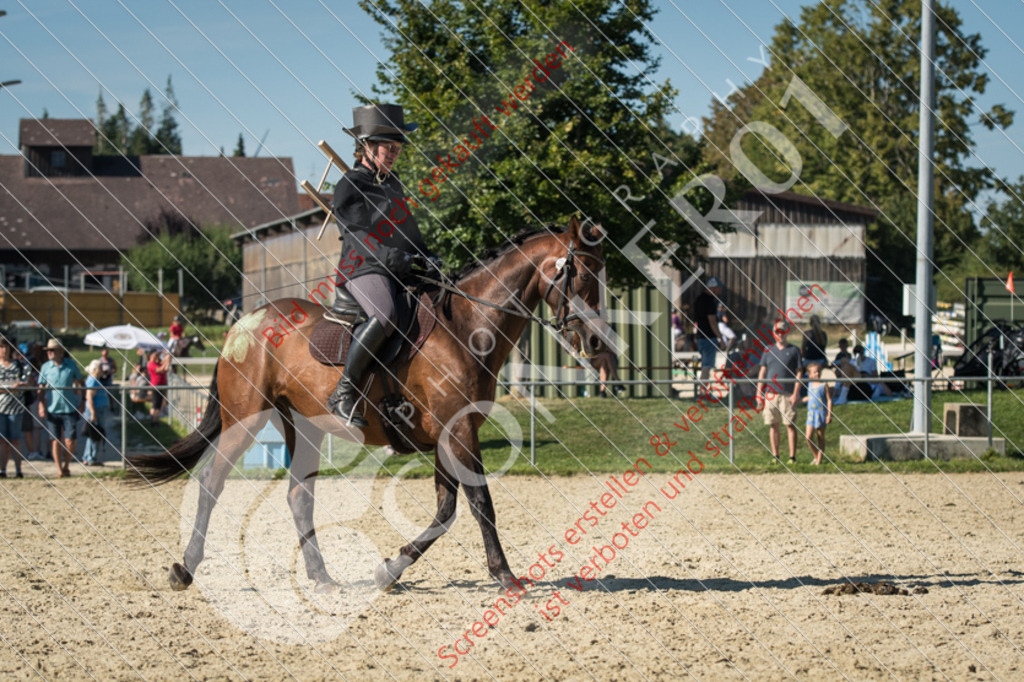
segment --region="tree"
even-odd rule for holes
[[[985,262],[990,269],[984,276],[1003,276],[1007,271],[1024,272],[1024,253],[1022,245],[1024,241],[1024,176],[1020,176],[1015,183],[1000,183],[1000,190],[1007,198],[1001,202],[992,201],[988,203],[981,225],[983,236],[981,253]]]
[[[601,222],[614,246],[605,246],[610,280],[621,285],[644,281],[638,269],[619,252],[651,219],[657,222],[639,245],[650,254],[660,254],[671,243],[679,244],[677,259],[693,255],[703,242],[668,203],[672,186],[700,171],[700,146],[688,137],[675,133],[665,124],[675,93],[668,82],[654,84],[646,75],[655,73],[659,61],[651,55],[652,37],[645,28],[655,16],[649,0],[598,0],[562,4],[536,0],[484,0],[473,3],[442,0],[427,4],[414,0],[361,0],[361,5],[382,27],[384,44],[391,54],[378,68],[377,100],[404,105],[407,120],[420,123],[397,166],[410,195],[420,204],[419,219],[427,241],[455,266],[474,260],[483,249],[501,243],[505,236],[552,222],[563,224],[577,210]],[[612,194],[624,184],[634,197],[649,197],[626,205]]]
[[[163,109],[159,127],[155,129],[153,97],[147,87],[140,100],[137,125],[133,125],[123,103],[118,103],[117,113],[110,116],[101,91],[97,99],[96,140],[93,152],[95,156],[166,154],[182,154],[182,147],[174,114],[177,104],[169,76],[165,96],[166,104]]]
[[[154,125],[154,103],[148,87],[143,94],[139,104],[138,125],[131,131],[128,154],[135,155],[159,154],[161,151],[153,133]]]
[[[738,178],[738,168],[726,159],[737,131],[755,120],[770,124],[795,146],[803,165],[794,191],[877,208],[881,216],[868,230],[868,245],[872,251],[869,270],[887,289],[898,282],[913,280],[916,221],[921,2],[917,0],[828,0],[803,9],[799,22],[777,25],[771,44],[772,63],[755,82],[730,96],[727,106],[715,101],[705,125],[709,156],[721,175]],[[978,113],[973,97],[984,93],[987,80],[982,61],[986,53],[977,34],[965,34],[957,11],[939,2],[936,8],[935,262],[939,268],[953,266],[979,236],[969,210],[973,201],[996,181],[990,170],[971,166],[973,140],[968,132],[973,119],[990,128],[1010,126],[1013,114],[1000,106]],[[835,138],[816,120],[815,113],[798,104],[783,107],[782,100],[796,76],[850,128]],[[742,137],[741,149],[772,181],[783,182],[793,172],[780,153],[755,132]]]
[[[140,291],[157,291],[159,268],[164,270],[164,291],[177,292],[177,271],[181,268],[185,272],[183,281],[184,299],[181,306],[193,317],[211,319],[221,308],[221,301],[236,294],[241,285],[241,249],[231,237],[232,229],[222,226],[211,226],[203,230],[191,219],[176,212],[164,211],[145,223],[146,232],[140,244],[122,253],[121,263],[127,271],[130,288]]]
[[[182,154],[182,145],[175,113],[178,107],[178,102],[174,93],[171,76],[168,76],[167,83],[164,95],[165,101],[158,129],[156,133],[156,139],[162,152],[167,154],[178,155]]]
[[[240,132],[238,139],[235,150],[233,152],[232,156],[237,157],[246,157],[244,139],[242,134]]]
[[[102,122],[99,129],[105,145],[112,149],[114,154],[127,154],[127,142],[131,134],[131,125],[128,119],[126,110],[122,104],[118,104],[117,112]]]

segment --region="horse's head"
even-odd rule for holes
[[[549,255],[541,265],[542,290],[544,299],[555,313],[555,323],[562,334],[567,337],[574,350],[584,357],[590,357],[606,349],[609,332],[607,322],[601,318],[601,271],[605,268],[600,242],[604,235],[600,224],[582,225],[574,215],[570,220],[569,232],[558,239],[560,253]]]

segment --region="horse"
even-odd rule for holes
[[[205,347],[201,339],[197,334],[189,337],[182,337],[176,340],[172,343],[170,348],[172,356],[176,358],[181,358],[190,357],[190,349],[193,347],[200,351],[204,351]]]
[[[600,271],[603,267],[601,225],[584,226],[573,216],[567,229],[547,229],[521,235],[503,247],[483,254],[481,262],[465,267],[435,308],[437,323],[416,355],[390,369],[415,408],[406,420],[417,442],[434,450],[436,512],[430,524],[393,559],[387,557],[374,571],[375,586],[384,591],[394,586],[402,575],[453,523],[460,482],[483,536],[488,571],[506,590],[514,587],[514,579],[498,537],[494,507],[484,475],[478,430],[487,417],[471,405],[494,400],[498,373],[530,320],[551,324],[575,350],[588,357],[605,349],[610,329],[600,315]],[[367,427],[355,435],[339,418],[327,412],[325,402],[340,375],[340,368],[326,368],[311,357],[307,338],[326,310],[306,299],[282,299],[246,314],[231,328],[215,369],[208,406],[196,430],[159,455],[137,455],[129,459],[129,471],[137,484],[158,484],[188,473],[216,440],[213,462],[202,471],[197,516],[182,562],[171,565],[169,580],[173,590],[187,589],[204,555],[204,543],[211,513],[229,472],[273,411],[279,416],[285,443],[292,455],[288,499],[298,533],[307,575],[318,593],[341,589],[326,570],[313,527],[314,488],[319,464],[319,447],[325,430],[372,446],[389,444],[380,414],[366,408]],[[363,404],[376,406],[383,397],[385,381],[370,381]],[[267,321],[276,325],[279,316],[290,316],[290,334],[264,334]],[[541,320],[531,314],[542,299],[555,311],[554,322]],[[306,438],[314,447],[296,452],[297,438]],[[485,344],[476,335],[483,329],[491,335]],[[308,418],[299,427],[295,414]]]

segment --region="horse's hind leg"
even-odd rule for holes
[[[204,558],[204,548],[210,517],[219,496],[223,490],[226,479],[234,464],[254,439],[256,432],[262,427],[259,414],[253,416],[224,430],[217,441],[213,460],[200,475],[200,487],[198,507],[192,534],[184,555],[183,564],[174,563],[171,569],[169,578],[172,589],[183,590],[190,586],[198,566]]]
[[[446,532],[454,521],[457,502],[458,480],[447,472],[442,465],[442,458],[438,457],[435,469],[435,485],[437,497],[437,511],[431,524],[414,541],[400,549],[399,556],[394,559],[387,559],[374,571],[375,585],[382,590],[388,590],[398,581],[404,570],[413,563],[433,544],[435,540]]]
[[[320,447],[324,432],[303,418],[298,429],[294,422],[290,410],[286,407],[279,410],[282,415],[285,444],[292,456],[288,500],[297,531],[308,578],[315,581],[315,592],[332,592],[340,587],[328,574],[317,539],[313,519],[315,500],[315,485],[319,470]]]

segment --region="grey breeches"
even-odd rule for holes
[[[383,326],[389,336],[395,330],[396,314],[394,286],[390,278],[379,274],[367,274],[347,281],[345,286],[369,317],[378,319]]]

